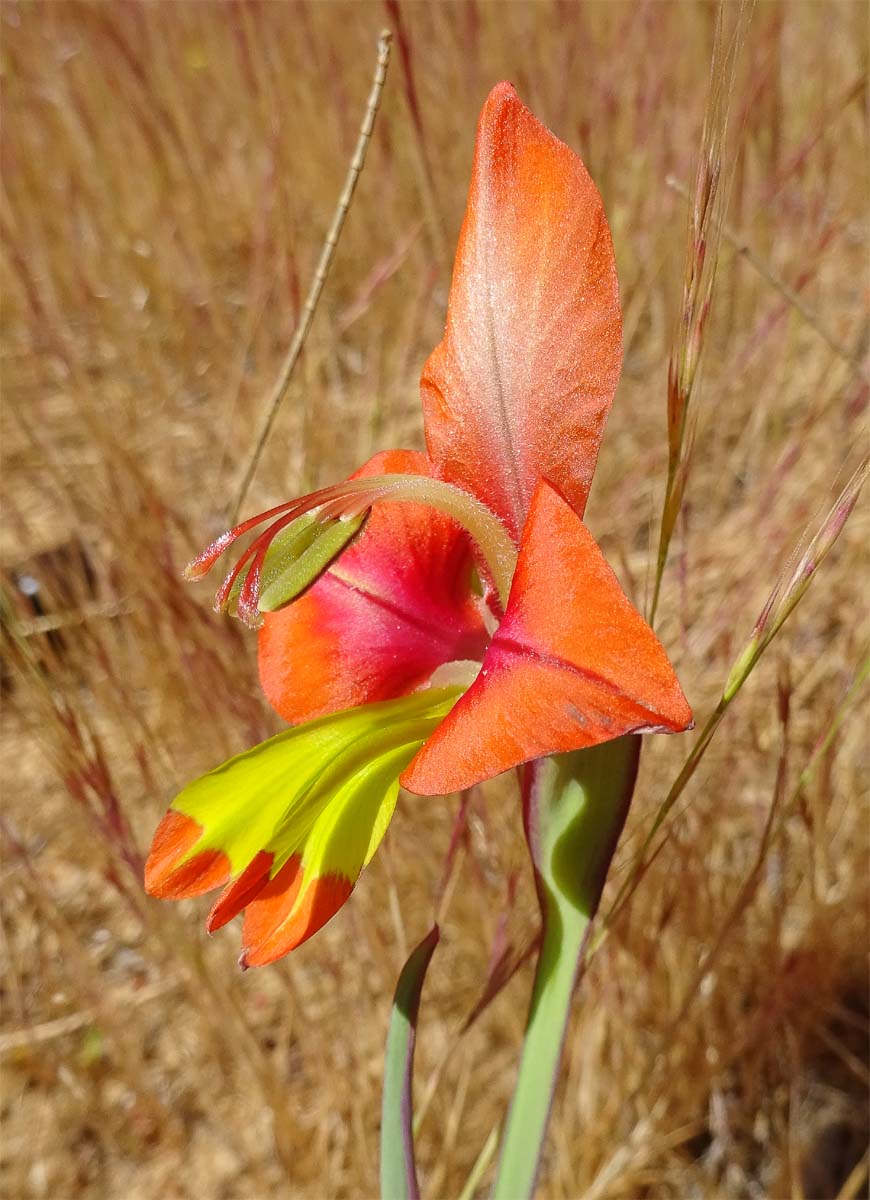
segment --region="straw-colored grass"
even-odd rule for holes
[[[587,519],[638,604],[650,598],[668,457],[668,371],[686,279],[686,201],[668,177],[692,189],[707,100],[715,11],[708,3],[301,3],[25,4],[2,4],[3,567],[7,569],[3,770],[3,1127],[0,1193],[6,1198],[371,1197],[376,1194],[379,1085],[389,999],[404,956],[426,929],[457,802],[404,797],[383,848],[338,919],[285,962],[241,975],[235,928],[206,939],[205,901],[172,908],[142,895],[140,864],[156,821],[181,783],[280,727],[256,690],[254,636],[210,612],[208,587],[181,584],[180,565],[221,529],[308,285],[356,137],[382,22],[401,22],[373,144],[310,337],[245,506],[249,512],[347,474],[378,447],[422,445],[417,373],[441,333],[452,249],[464,203],[477,109],[501,77],[584,158],[601,188],[614,234],[626,320],[625,366]],[[862,1196],[866,1190],[867,979],[866,510],[858,507],[805,599],[752,675],[664,827],[670,835],[592,960],[571,1027],[540,1190],[550,1198]],[[862,3],[760,3],[737,59],[723,163],[731,184],[726,219],[749,255],[724,238],[693,404],[691,468],[658,606],[658,626],[701,722],[709,714],[770,590],[806,528],[816,526],[866,441],[868,265],[867,12]],[[459,1042],[458,1032],[481,992],[495,939],[506,936],[518,952],[534,937],[536,913],[511,779],[476,792],[424,1001],[418,1052],[420,1172],[426,1197],[456,1196],[509,1098],[530,983],[526,965]],[[604,903],[611,904],[652,817],[693,744],[692,736],[649,739],[636,800]],[[28,573],[41,582],[38,612],[19,590]]]

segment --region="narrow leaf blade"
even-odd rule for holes
[[[435,924],[408,959],[400,975],[395,994],[387,1039],[382,1103],[381,1146],[381,1195],[389,1200],[419,1200],[413,1140],[412,1074],[418,1012],[425,976],[440,935]]]

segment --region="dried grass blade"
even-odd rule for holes
[[[718,8],[709,87],[693,200],[690,206],[686,271],[679,327],[669,362],[667,404],[668,472],[660,526],[649,621],[654,622],[671,540],[683,502],[689,473],[696,386],[714,290],[724,212],[729,190],[730,174],[724,161],[737,60],[748,29],[751,7],[742,1],[737,5],[720,4]]]
[[[386,77],[390,54],[392,35],[389,30],[382,30],[379,36],[376,68],[354,154],[330,225],[292,342],[267,406],[251,455],[245,467],[229,520],[234,524],[246,496],[261,455],[288,387],[308,333],[349,209],[359,176],[363,168]]]

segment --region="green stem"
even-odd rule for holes
[[[627,814],[637,772],[641,738],[632,735],[585,750],[540,760],[526,767],[523,779],[524,819],[543,919],[543,934],[522,1055],[492,1200],[520,1200],[533,1194],[561,1058],[562,1048],[586,938],[599,902],[611,860]]]

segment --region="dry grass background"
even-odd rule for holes
[[[425,930],[456,804],[404,797],[384,847],[340,917],[287,961],[241,975],[233,928],[208,941],[201,926],[207,903],[165,906],[141,894],[141,859],[156,821],[180,784],[278,727],[256,690],[253,637],[210,612],[208,588],[181,585],[179,566],[219,529],[299,310],[356,136],[380,25],[399,11],[408,57],[397,46],[367,166],[302,363],[247,502],[251,511],[347,473],[378,447],[422,444],[415,380],[442,327],[452,248],[463,207],[477,112],[491,83],[510,77],[533,109],[583,155],[604,196],[616,246],[626,318],[626,362],[587,519],[638,602],[648,590],[666,462],[667,362],[682,296],[687,206],[665,177],[691,182],[703,122],[715,11],[709,3],[405,3],[389,12],[379,3],[5,3],[2,7],[3,567],[7,570],[3,766],[3,1123],[1,1192],[4,1197],[369,1197],[376,1194],[380,1070],[389,999],[403,957]],[[667,826],[670,838],[593,960],[574,1016],[541,1187],[544,1197],[845,1197],[866,1194],[867,858],[866,513],[859,507],[803,604],[739,697]],[[709,713],[767,595],[807,523],[818,519],[866,432],[867,390],[862,374],[726,243],[706,347],[693,470],[659,609],[660,629],[699,717]],[[868,297],[867,8],[857,2],[758,4],[738,64],[732,108],[730,223],[853,359],[866,354]],[[426,986],[418,1060],[421,1170],[426,1197],[457,1195],[509,1096],[531,978],[525,967],[460,1041],[457,1032],[477,999],[498,930],[519,948],[534,934],[535,913],[511,783],[475,794],[440,947]],[[609,897],[692,742],[651,738]],[[22,574],[39,579],[38,613],[20,592]]]

